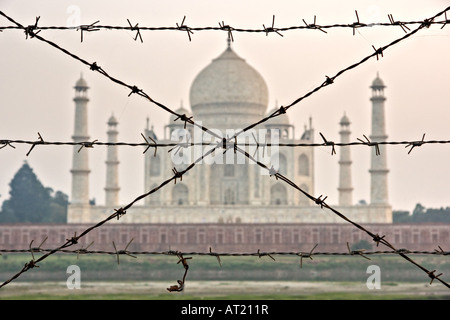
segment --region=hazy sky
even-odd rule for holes
[[[384,52],[384,57],[379,60],[373,59],[338,78],[336,82],[295,106],[288,114],[298,139],[304,125],[311,115],[316,133],[315,140],[320,141],[319,131],[329,140],[339,141],[339,120],[345,112],[351,121],[352,141],[371,132],[371,92],[369,88],[378,71],[386,86],[386,130],[390,141],[420,140],[424,132],[427,140],[449,140],[450,98],[450,25],[441,30],[439,25],[424,30]],[[27,39],[21,30],[6,30],[0,34],[0,139],[36,140],[38,131],[47,141],[71,141],[74,118],[74,85],[82,72],[89,86],[89,133],[92,140],[106,141],[107,120],[113,112],[119,122],[119,141],[141,142],[147,115],[158,134],[162,135],[164,125],[168,124],[169,114],[136,95],[127,98],[128,91],[54,48],[35,39]],[[142,26],[174,26],[186,16],[185,24],[191,27],[216,26],[222,21],[236,28],[261,28],[263,24],[270,26],[276,14],[275,27],[302,25],[302,18],[311,24],[316,14],[318,24],[353,23],[357,9],[362,23],[387,22],[389,13],[398,21],[422,20],[444,9],[450,2],[441,0],[413,1],[187,1],[12,1],[1,0],[0,9],[24,25],[33,24],[36,16],[40,16],[39,26],[67,25],[79,19],[81,24],[89,24],[99,20],[102,25],[127,25],[127,19]],[[186,32],[170,31],[142,32],[144,43],[133,40],[136,32],[103,30],[84,34],[84,42],[80,43],[80,33],[75,31],[43,31],[39,34],[91,62],[96,62],[113,76],[141,88],[156,100],[174,109],[178,108],[181,100],[189,108],[189,88],[197,73],[226,48],[226,32],[196,31],[190,43]],[[269,108],[290,103],[324,81],[325,75],[331,75],[373,52],[372,45],[380,47],[405,34],[400,27],[359,28],[354,37],[351,29],[328,29],[326,34],[316,30],[298,30],[285,32],[283,37],[273,34],[234,33],[233,49],[262,74],[269,88]],[[387,153],[389,172],[389,197],[394,209],[412,210],[418,201],[427,207],[450,206],[450,145],[425,145],[408,155],[404,146],[388,146]],[[70,195],[72,152],[71,146],[38,146],[26,157],[30,145],[15,145],[16,149],[7,147],[0,150],[0,203],[9,197],[9,182],[26,159],[43,184]],[[120,147],[120,202],[127,203],[144,192],[142,148]],[[337,203],[339,147],[336,155],[331,156],[329,148],[315,148],[316,196],[327,195],[329,204]],[[366,146],[352,147],[354,200],[370,200],[370,150]],[[87,150],[90,154],[90,196],[103,205],[104,197],[106,147],[97,147]],[[6,19],[0,18],[0,25],[11,25]]]

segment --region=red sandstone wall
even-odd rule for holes
[[[115,224],[103,226],[90,232],[71,248],[75,250],[81,248],[94,241],[93,245],[88,249],[113,251],[113,240],[119,250],[124,248],[131,239],[134,239],[128,250],[133,251],[166,251],[170,250],[208,252],[210,247],[215,252],[233,252],[280,251],[308,252],[318,243],[315,252],[347,252],[347,242],[352,244],[364,239],[372,243],[371,239],[368,235],[351,225],[321,224],[169,224],[127,224],[119,225]],[[440,246],[446,251],[450,246],[450,224],[374,224],[364,226],[373,233],[382,235],[398,249],[405,248],[414,251],[432,251]],[[79,234],[92,225],[71,224],[67,225],[27,225],[0,225],[0,249],[28,249],[31,241],[34,240],[32,247],[37,247],[45,237],[49,237],[42,247],[52,249],[61,245],[75,234]],[[373,245],[374,250],[389,250],[383,246],[377,248]]]

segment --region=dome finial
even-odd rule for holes
[[[231,50],[231,39],[230,35],[228,35],[227,40],[227,50]]]

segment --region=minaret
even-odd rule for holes
[[[389,171],[387,168],[387,162],[386,145],[379,145],[380,154],[376,156],[376,151],[374,147],[372,148],[371,163],[371,168],[369,171],[371,175],[371,204],[388,204],[388,185],[387,176]],[[385,86],[378,73],[370,88],[372,89],[372,96],[370,100],[372,101],[372,132],[370,138],[371,142],[385,142],[387,138],[385,127],[385,113],[384,102],[386,99],[384,96],[384,90]]]
[[[75,145],[73,150],[72,179],[72,187],[71,204],[84,205],[89,205],[89,162],[88,157],[89,153],[87,150],[81,149],[79,145]],[[74,133],[72,137],[74,142],[82,142],[89,141],[88,128],[88,123],[87,102],[89,101],[87,94],[88,87],[86,82],[81,75],[80,79],[75,83],[75,96],[73,100],[75,103],[75,110]]]
[[[353,204],[352,195],[353,188],[352,186],[351,163],[352,165],[351,157],[350,146],[343,146],[340,148],[339,173],[339,185],[338,189],[339,193],[339,206],[350,206]],[[345,113],[340,122],[341,129],[339,133],[341,137],[341,143],[350,143],[350,122]]]
[[[118,168],[119,164],[118,157],[118,150],[117,146],[108,146],[107,149],[106,172],[106,185],[104,189],[105,191],[105,206],[115,206],[119,204],[119,191],[120,189],[118,179]],[[113,114],[107,122],[108,126],[107,134],[109,143],[117,143],[118,132],[116,127],[118,123]]]

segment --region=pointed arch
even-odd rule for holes
[[[281,153],[275,153],[271,158],[271,163],[275,170],[277,170],[280,174],[285,175],[287,174],[287,159],[285,155]]]
[[[302,193],[300,193],[299,196],[300,196],[299,200],[299,204],[302,205],[310,205],[311,203],[309,198]],[[310,191],[310,189],[307,184],[302,184],[301,183],[300,188],[307,193],[311,192]]]
[[[150,176],[159,176],[161,172],[161,162],[160,157],[159,155],[155,155],[157,156],[151,158],[150,161]]]
[[[273,205],[286,205],[287,203],[287,191],[285,186],[280,183],[277,183],[272,186],[270,191],[271,197],[270,197],[272,206]]]
[[[310,174],[310,170],[309,159],[307,155],[305,154],[301,154],[298,159],[298,174],[301,176],[309,176]]]
[[[172,200],[173,204],[178,205],[188,205],[189,193],[188,187],[184,184],[175,184],[172,190]]]

